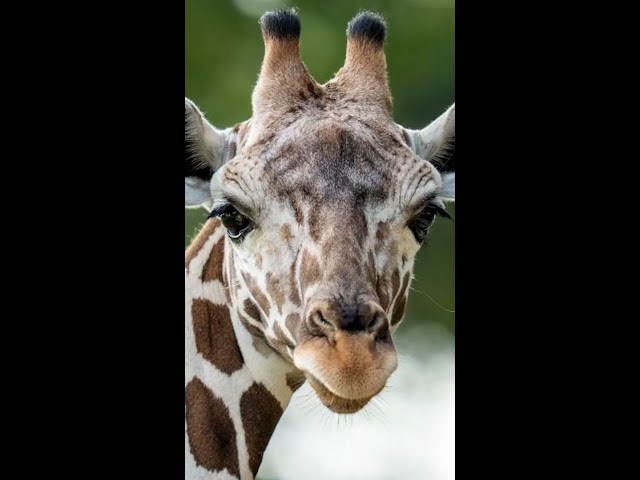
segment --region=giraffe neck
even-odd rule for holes
[[[256,475],[268,442],[293,392],[292,379],[296,378],[296,369],[270,348],[258,332],[250,332],[240,318],[241,313],[232,290],[233,278],[231,271],[232,251],[223,227],[217,219],[209,219],[185,253],[185,478],[252,480]]]

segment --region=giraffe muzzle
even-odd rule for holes
[[[391,336],[388,332],[388,323],[385,316],[383,326],[376,323],[381,322],[377,312],[365,319],[359,328],[343,328],[334,323],[326,324],[319,320],[317,315],[310,315],[315,333],[303,340],[294,350],[294,364],[302,371],[324,405],[336,413],[354,413],[362,408],[385,387],[387,380],[397,367],[397,356]],[[345,321],[348,326],[353,322]]]

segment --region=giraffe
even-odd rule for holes
[[[265,13],[259,21],[266,50],[252,98],[252,118],[229,129],[216,129],[193,102],[185,97],[185,208],[205,207],[211,214],[185,253],[185,479],[247,480],[255,478],[270,437],[296,389],[307,380],[325,407],[343,415],[357,412],[382,390],[398,364],[392,334],[403,318],[415,256],[436,216],[448,217],[444,202],[455,201],[455,103],[423,130],[406,129],[393,121],[384,50],[386,24],[380,15],[364,11],[348,22],[346,63],[328,83],[318,84],[307,71],[299,56],[300,25],[296,10],[281,9]]]

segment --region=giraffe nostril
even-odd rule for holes
[[[388,326],[387,319],[386,315],[382,312],[376,312],[371,318],[369,323],[366,328],[367,331],[376,335],[377,338],[384,338],[388,330]]]
[[[388,321],[386,315],[378,305],[373,302],[365,302],[357,304],[346,305],[341,303],[318,302],[311,308],[306,320],[307,327],[310,333],[317,335],[323,335],[330,336],[338,331],[359,332],[373,335],[376,339],[385,340],[388,327]]]
[[[319,333],[325,332],[329,329],[333,329],[334,325],[328,320],[325,317],[320,309],[316,309],[308,318],[308,323],[312,331]]]

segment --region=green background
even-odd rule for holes
[[[274,2],[269,0],[188,0],[185,5],[186,23],[186,60],[185,69],[186,95],[202,109],[211,123],[220,128],[226,128],[251,117],[250,97],[263,58],[263,46],[258,20],[263,11],[282,6],[299,7],[302,26],[301,49],[303,60],[316,80],[324,84],[343,65],[346,43],[345,32],[348,21],[359,10],[370,10],[380,13],[387,19],[388,33],[385,47],[396,122],[410,128],[423,128],[455,101],[454,4],[452,0],[323,1]],[[431,229],[427,242],[416,258],[415,276],[404,322],[396,334],[408,342],[412,327],[440,325],[453,334],[455,301],[455,260],[454,253],[455,223],[439,218]],[[207,213],[202,209],[185,211],[185,247],[204,222]],[[450,203],[447,209],[455,219],[455,205]]]

